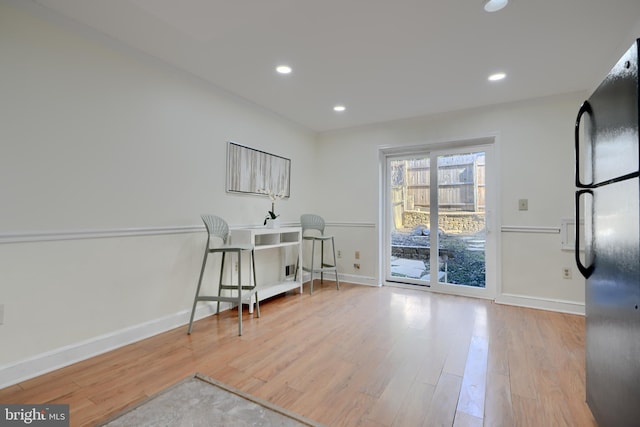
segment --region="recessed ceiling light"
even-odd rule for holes
[[[336,112],[342,112],[346,110],[346,107],[343,105],[337,105],[333,107],[333,110]]]
[[[495,12],[500,10],[505,7],[508,3],[508,0],[486,0],[484,7],[484,10],[488,12]]]
[[[506,74],[502,72],[498,72],[500,73],[496,73],[489,76],[488,79],[490,81],[498,81],[504,79],[506,76]]]
[[[280,65],[276,67],[276,71],[281,74],[289,74],[292,72],[292,68],[290,66],[286,65]]]

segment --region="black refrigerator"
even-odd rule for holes
[[[639,38],[616,64],[604,80],[579,110],[575,126],[576,172],[576,246],[575,251],[577,266],[586,279],[586,400],[600,427],[640,426],[640,268],[639,103],[638,68]],[[579,228],[582,217],[584,224],[584,254],[580,253],[581,246]]]

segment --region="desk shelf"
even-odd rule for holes
[[[231,244],[250,244],[254,245],[256,261],[256,278],[258,286],[258,295],[260,301],[297,288],[302,294],[302,277],[301,270],[297,281],[294,276],[296,262],[301,266],[302,232],[301,227],[285,227],[273,229],[262,227],[254,228],[231,229]],[[253,312],[253,304],[250,304],[250,311]]]
[[[255,245],[254,247],[255,251],[258,251],[268,249],[281,248],[291,246],[298,246],[300,242],[282,242],[284,243],[273,244]]]

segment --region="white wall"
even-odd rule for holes
[[[292,158],[292,197],[276,206],[285,222],[295,222],[303,212],[318,212],[326,218],[342,252],[341,271],[348,280],[378,284],[378,147],[446,141],[498,134],[502,161],[501,210],[503,225],[559,226],[560,218],[572,216],[572,132],[576,109],[585,94],[575,94],[369,126],[317,136],[259,108],[178,71],[95,37],[88,37],[0,1],[0,211],[0,303],[5,305],[4,325],[0,325],[0,387],[111,346],[179,324],[189,315],[205,237],[202,230],[172,234],[9,243],[1,238],[15,234],[81,231],[175,228],[200,225],[199,213],[219,213],[233,225],[260,224],[270,203],[264,198],[230,195],[224,192],[225,142],[229,140]],[[583,304],[585,286],[574,270],[574,280],[560,279],[561,266],[573,266],[572,253],[561,251],[559,235],[502,234],[502,297],[523,304],[530,302]],[[529,198],[529,212],[517,212],[518,198]],[[361,271],[353,270],[354,250],[361,251]]]
[[[315,134],[290,123],[277,116],[156,61],[94,37],[88,37],[9,3],[0,1],[0,236],[0,304],[4,304],[4,324],[0,325],[0,386],[10,378],[35,375],[39,365],[21,363],[31,358],[50,357],[41,365],[69,363],[69,352],[61,356],[58,350],[83,345],[85,353],[120,343],[113,337],[126,331],[135,338],[137,327],[150,333],[184,320],[191,307],[205,239],[200,213],[216,213],[226,218],[231,225],[260,225],[271,204],[266,197],[233,195],[225,192],[226,141],[230,140],[292,159],[291,199],[279,202],[276,208],[285,223],[297,221],[302,211],[312,209],[316,199],[308,196],[314,171]],[[15,243],[8,236],[55,233],[68,237],[72,232],[152,229],[151,235]],[[165,227],[178,228],[176,234],[153,233]],[[179,226],[195,227],[181,233]]]
[[[340,188],[340,192],[327,190],[327,201],[320,209],[321,214],[333,222],[356,220],[377,223],[378,213],[378,152],[380,147],[424,144],[497,135],[499,155],[501,159],[500,200],[501,226],[560,227],[561,219],[573,217],[573,130],[577,110],[586,93],[574,93],[565,95],[374,125],[323,134],[320,138],[319,159],[327,168],[322,181],[326,189]],[[584,303],[584,282],[574,268],[572,280],[561,279],[562,266],[574,267],[573,253],[561,250],[560,234],[501,233],[501,288],[499,300],[520,304],[580,312]],[[359,249],[363,255],[361,275],[377,277],[378,261],[377,229],[373,228],[350,228],[346,231],[335,227],[338,247],[347,248],[341,267],[345,273],[354,273],[352,250]],[[529,211],[519,211],[517,202],[521,198],[529,199]]]

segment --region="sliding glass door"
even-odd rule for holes
[[[491,187],[487,178],[493,176],[488,168],[492,165],[492,145],[488,144],[431,150],[427,147],[421,150],[386,156],[385,175],[386,189],[384,222],[386,252],[385,256],[386,278],[388,282],[430,287],[440,291],[460,294],[493,297],[495,278],[495,240],[491,231]]]

